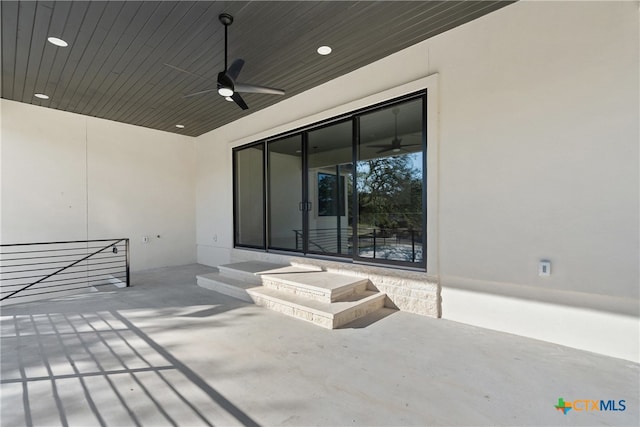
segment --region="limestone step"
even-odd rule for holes
[[[272,270],[261,273],[262,283],[264,287],[327,303],[340,301],[352,295],[361,293],[367,290],[369,279],[331,273],[315,269],[292,266],[286,267]]]
[[[271,288],[261,287],[255,287],[246,290],[256,304],[295,318],[304,320],[328,329],[335,329],[384,307],[386,295],[375,291],[364,291],[358,294],[353,294],[337,302],[324,302],[297,295]]]
[[[235,298],[248,302],[253,303],[252,297],[248,294],[247,289],[253,288],[259,286],[254,283],[229,277],[219,272],[216,272],[197,276],[197,284],[202,287]]]
[[[266,271],[277,269],[284,267],[283,265],[259,261],[245,261],[247,262],[232,263],[218,266],[218,269],[221,275],[235,279],[253,283],[257,285],[261,285],[261,281],[259,274]]]

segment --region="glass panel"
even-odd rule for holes
[[[353,184],[352,146],[352,122],[348,121],[323,128],[308,133],[308,193],[310,202],[308,215],[308,252],[347,255],[352,253],[351,240],[353,215],[352,214],[353,196],[352,192]]]
[[[380,259],[416,263],[423,263],[423,188],[424,182],[422,136],[422,99],[418,99],[363,115],[359,117],[360,139],[357,152],[358,156],[357,168],[358,214],[357,230],[358,242],[358,256],[362,258]]]
[[[234,152],[235,193],[235,244],[264,248],[264,198],[263,189],[264,171],[263,144],[238,150]]]
[[[302,218],[303,210],[307,206],[303,203],[302,194],[302,138],[300,134],[291,137],[268,143],[269,187],[269,248],[303,251]]]

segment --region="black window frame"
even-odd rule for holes
[[[307,133],[339,122],[352,121],[353,136],[352,140],[353,150],[352,160],[355,166],[357,160],[357,151],[359,139],[359,131],[358,120],[359,116],[422,98],[422,159],[423,163],[422,194],[422,207],[423,211],[422,222],[422,261],[418,263],[392,260],[364,258],[357,256],[357,243],[353,247],[353,253],[349,255],[336,255],[330,257],[340,261],[351,261],[355,263],[404,268],[413,270],[426,271],[428,252],[427,238],[428,208],[427,194],[428,176],[427,162],[428,152],[427,129],[427,108],[428,90],[424,89],[361,108],[320,121],[232,148],[233,166],[232,170],[233,180],[233,237],[234,248],[258,250],[262,252],[283,253],[289,253],[293,256],[303,255],[313,258],[321,254],[307,251],[306,244],[302,251],[291,251],[276,249],[269,249],[268,244],[269,239],[268,232],[269,223],[268,212],[269,197],[268,190],[268,155],[267,151],[268,143],[299,134],[303,142],[302,146],[304,162],[306,168],[306,149]],[[237,243],[237,178],[236,157],[238,151],[259,145],[263,145],[263,178],[262,182],[263,192],[263,246],[256,246]],[[352,211],[355,216],[358,211],[358,198],[354,197]],[[354,236],[357,231],[357,221],[355,217],[352,225]],[[353,194],[357,195],[355,176],[353,182]]]

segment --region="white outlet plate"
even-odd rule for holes
[[[541,260],[539,263],[539,268],[538,272],[539,276],[544,277],[550,276],[551,274],[551,262],[547,260]]]

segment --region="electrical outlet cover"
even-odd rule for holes
[[[539,276],[544,276],[542,277],[550,276],[551,272],[551,262],[547,260],[541,260],[539,263],[539,270],[538,272]]]

